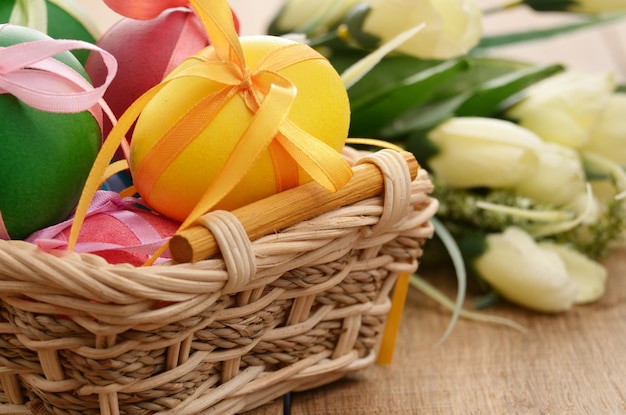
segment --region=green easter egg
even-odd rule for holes
[[[86,16],[79,15],[73,10],[67,10],[52,1],[46,1],[47,20],[48,24],[47,34],[51,37],[57,39],[70,39],[86,41],[95,45],[97,35],[94,22],[89,21],[85,21]],[[15,0],[0,0],[0,23],[8,23],[15,4]],[[78,59],[83,66],[85,64],[90,52],[86,50],[71,51]]]
[[[87,177],[101,144],[101,134],[98,122],[88,111],[72,114],[49,113],[32,108],[10,94],[0,94],[0,210],[11,239],[23,239],[34,231],[62,221],[70,215],[77,203]],[[18,26],[5,25],[0,28],[0,46],[8,46],[18,43],[49,38],[35,30]],[[66,52],[55,57],[86,77],[84,70],[72,53]]]

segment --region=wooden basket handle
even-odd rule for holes
[[[354,175],[346,185],[336,192],[330,192],[317,183],[312,182],[284,191],[234,210],[230,212],[238,218],[251,241],[302,221],[310,219],[337,208],[351,204],[379,194],[384,191],[384,180],[382,171],[372,163],[368,162],[353,166]],[[174,235],[169,242],[169,246],[173,260],[180,263],[193,262],[211,257],[219,252],[219,247],[212,233],[202,225],[195,225]],[[417,177],[419,165],[412,153],[404,151],[401,153],[409,169],[411,181]]]

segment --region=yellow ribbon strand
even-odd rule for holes
[[[244,77],[244,75],[240,69],[231,62],[211,61],[200,52],[198,54],[186,59],[185,62],[195,63],[180,70],[176,70],[168,75],[165,79],[165,82],[189,76],[203,78],[226,85],[239,85]]]
[[[124,160],[119,160],[112,163],[108,165],[103,175],[102,182],[106,181],[109,178],[120,172],[127,170],[129,167],[127,160],[123,159]]]
[[[258,61],[254,69],[254,72],[264,71],[277,72],[298,63],[308,60],[317,60],[321,58],[321,56],[318,52],[304,44],[298,43],[294,43],[282,47],[265,56]]]
[[[348,138],[346,142],[348,144],[362,145],[394,150],[399,152],[403,151],[403,148],[396,144],[385,141],[379,139],[367,138]]]
[[[276,182],[276,193],[298,186],[300,182],[300,175],[299,166],[291,156],[277,140],[273,140],[270,144],[268,148],[273,165],[274,174]]]
[[[89,206],[95,194],[102,184],[111,160],[125,137],[126,132],[128,131],[143,108],[162,87],[161,85],[157,85],[139,98],[120,118],[103,144],[94,162],[87,179],[76,208],[74,218],[68,239],[68,251],[74,250],[78,237],[79,232],[85,220]]]
[[[408,291],[410,275],[406,273],[401,273],[398,276],[392,295],[391,304],[391,308],[388,314],[379,352],[377,359],[377,363],[381,365],[388,365],[392,363],[393,355],[396,341],[400,326],[402,313],[404,308]]]
[[[286,120],[281,127],[280,134],[276,137],[279,142],[307,173],[312,179],[332,192],[336,191],[348,182],[352,176],[353,172],[350,166],[344,160],[344,163],[336,163],[337,157],[340,157],[336,151],[321,141],[301,129],[290,120]]]
[[[201,20],[214,47],[221,61],[234,63],[240,68],[245,69],[246,65],[244,55],[235,29],[231,10],[227,2],[223,0],[215,1],[203,0],[191,0],[190,2]]]

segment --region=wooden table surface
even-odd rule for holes
[[[513,319],[528,329],[524,334],[510,328],[461,319],[448,339],[440,347],[435,347],[450,320],[450,314],[417,290],[410,290],[404,313],[393,363],[387,366],[373,366],[353,376],[314,390],[292,394],[292,415],[371,414],[460,414],[464,415],[493,414],[626,414],[626,251],[617,254],[605,261],[610,269],[606,295],[594,305],[579,306],[567,313],[555,315],[534,313],[515,306],[500,304],[489,309],[488,313]],[[452,297],[454,278],[447,269],[426,274],[429,281],[444,287]],[[276,402],[250,412],[245,415],[274,415],[283,413],[282,402]]]

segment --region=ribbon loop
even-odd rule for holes
[[[222,61],[229,61],[234,63],[242,69],[246,67],[245,59],[234,24],[232,16],[232,12],[226,1],[211,1],[191,0],[191,3],[199,17],[203,23],[209,38],[214,46],[216,52]]]
[[[98,47],[83,41],[46,39],[38,41],[21,43],[6,47],[0,47],[0,94],[7,93],[14,95],[31,107],[47,112],[72,113],[89,110],[101,100],[107,87],[112,81],[117,71],[117,62],[111,54]],[[96,51],[102,55],[103,61],[107,68],[107,76],[102,85],[94,87],[76,71],[54,58],[57,54],[76,49],[84,49]],[[1,30],[4,25],[0,25]]]

